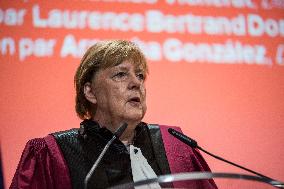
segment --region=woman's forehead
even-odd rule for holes
[[[135,71],[145,71],[145,67],[144,69],[145,66],[141,63],[140,62],[138,63],[131,60],[126,60],[121,63],[117,65],[113,66],[113,68],[123,69],[125,70],[134,68]]]
[[[136,63],[133,61],[126,60],[121,63],[117,65],[110,66],[103,68],[99,69],[98,71],[94,73],[93,78],[93,79],[97,78],[97,75],[105,74],[109,73],[109,74],[113,72],[114,71],[131,71],[133,69],[134,72],[143,72],[143,74],[146,74],[146,70],[144,65],[141,63]]]

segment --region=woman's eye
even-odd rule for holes
[[[141,74],[137,74],[137,77],[141,80],[145,80],[145,77],[143,73],[139,73]]]
[[[119,72],[115,74],[114,77],[119,78],[125,77],[127,74],[126,72]]]

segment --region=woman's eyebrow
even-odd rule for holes
[[[135,72],[144,72],[144,70],[145,69],[141,68],[141,66],[138,66],[135,68]]]
[[[124,71],[128,71],[130,69],[124,66],[117,66],[113,68],[115,69],[113,70],[118,71],[116,70]]]

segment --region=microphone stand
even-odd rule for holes
[[[86,176],[84,180],[84,189],[87,189],[88,182],[90,179],[95,170],[101,161],[101,160],[105,154],[108,149],[115,139],[120,137],[126,129],[128,125],[126,124],[128,123],[123,123],[123,125],[118,128],[115,132],[112,138],[106,145],[101,153],[95,162],[90,170]]]
[[[237,167],[245,170],[259,176],[269,180],[275,180],[269,177],[254,171],[250,169],[246,168],[242,166],[227,160],[211,153],[205,150],[199,146],[195,147],[207,154],[217,159],[225,162]]]
[[[276,180],[262,174],[237,164],[220,157],[209,152],[200,147],[195,140],[187,136],[182,133],[175,130],[171,128],[169,128],[168,131],[169,133],[179,140],[193,148],[196,148],[209,155],[219,160],[223,161],[227,163],[254,174],[259,176],[267,180],[269,183],[278,188],[284,188],[284,183],[279,182],[279,184],[277,180],[277,184],[273,184]]]
[[[116,138],[116,136],[114,135],[111,140],[107,143],[103,150],[96,161],[95,162],[85,178],[84,183],[84,189],[87,189],[87,186],[88,182],[90,179],[95,169],[96,169],[100,162],[103,157],[110,146]]]

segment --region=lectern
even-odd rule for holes
[[[243,174],[229,173],[222,173],[200,172],[193,172],[189,173],[182,173],[167,175],[160,176],[157,178],[139,181],[138,182],[128,183],[112,187],[112,189],[118,189],[135,188],[139,189],[156,188],[183,188],[198,189],[202,189],[202,186],[197,186],[198,181],[203,180],[213,179],[217,185],[218,189],[267,189],[284,188],[284,183],[279,181],[266,179],[261,177]]]

